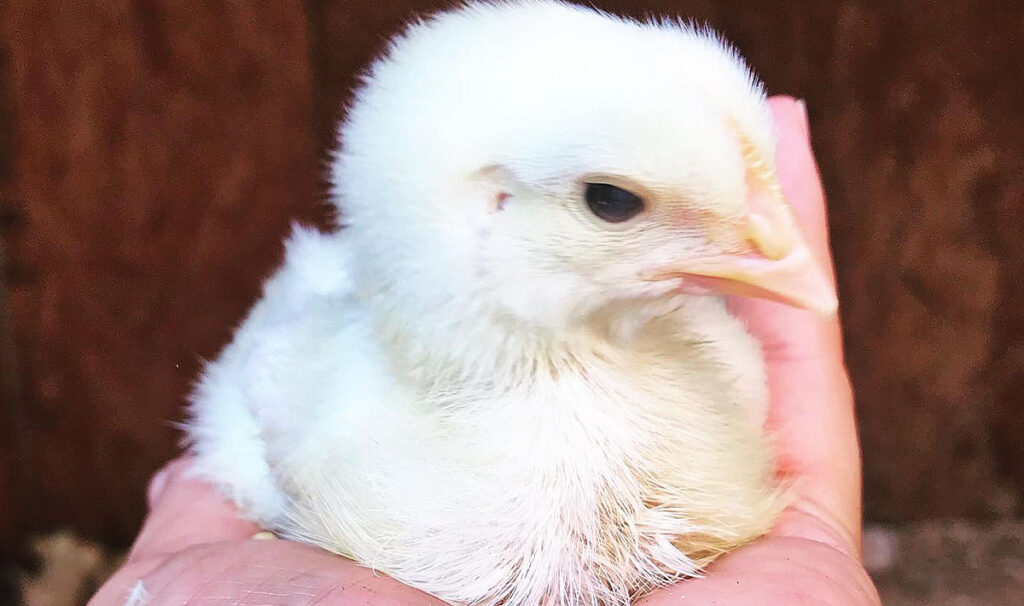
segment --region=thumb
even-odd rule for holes
[[[856,552],[860,535],[860,459],[853,409],[853,398],[843,361],[839,317],[820,318],[808,312],[770,302],[751,299],[735,299],[730,306],[763,345],[771,397],[768,424],[777,442],[780,472],[794,481],[795,510],[780,523],[779,532],[817,538]],[[793,99],[776,97],[769,101],[778,134],[777,168],[783,191],[793,210],[805,238],[824,268],[831,274],[825,202],[808,135],[804,106]]]
[[[191,460],[183,458],[169,463],[152,478],[147,494],[150,510],[128,557],[129,562],[142,558],[175,552],[194,545],[223,541],[249,538],[260,530],[259,526],[242,518],[237,508],[226,500],[213,486],[189,476]]]

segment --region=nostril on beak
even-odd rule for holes
[[[747,219],[747,238],[756,250],[769,259],[778,260],[787,256],[793,248],[792,238],[785,233],[781,233],[778,224],[762,214],[752,213]]]
[[[747,218],[746,231],[746,237],[756,250],[769,259],[777,260],[785,257],[792,251],[798,240],[795,224],[784,202],[773,198],[770,193],[758,194],[755,198],[766,198],[751,200],[752,209]]]

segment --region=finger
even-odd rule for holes
[[[704,606],[717,604],[724,606],[789,606],[800,604],[819,606],[881,606],[880,598],[870,578],[857,558],[819,542],[792,537],[769,537],[724,556],[711,565],[705,577],[687,580],[654,592],[637,602],[637,606]]]
[[[139,604],[231,604],[239,606],[333,604],[385,604],[395,606],[444,606],[441,602],[414,589],[339,556],[308,545],[281,540],[277,541],[237,541],[201,546],[159,560],[154,567],[154,560],[129,563],[108,580],[90,602],[88,606],[122,606],[131,594],[146,596]]]
[[[775,429],[784,448],[783,455],[798,475],[798,507],[845,530],[852,544],[859,550],[861,511],[860,455],[855,422],[853,397],[842,356],[842,340],[838,315],[824,318],[787,308],[776,321],[776,326],[784,327],[784,334],[774,334],[777,358],[769,361],[769,378],[773,395],[772,414]],[[790,200],[804,235],[830,277],[834,272],[829,246],[826,204],[812,149],[805,105],[790,98],[776,98],[770,102],[777,129],[778,145],[777,168],[784,192]]]
[[[213,486],[188,476],[189,459],[180,459],[170,463],[155,476],[148,491],[150,511],[129,555],[129,561],[143,557],[174,552],[194,545],[228,540],[248,538],[260,530],[258,526],[243,519],[235,506],[228,502]]]
[[[771,398],[768,425],[777,441],[780,472],[794,481],[795,507],[825,521],[838,532],[827,537],[813,536],[820,540],[839,536],[848,549],[859,550],[860,522],[860,464],[853,410],[853,400],[842,357],[842,346],[838,317],[822,318],[808,312],[761,300],[735,299],[729,305],[762,343],[766,361]],[[792,207],[807,241],[831,275],[832,267],[828,246],[827,223],[824,198],[811,148],[802,104],[790,98],[772,98],[770,105],[776,123],[778,140],[777,168],[784,192]],[[809,525],[786,525],[784,532],[801,535]]]

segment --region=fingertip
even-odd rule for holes
[[[162,469],[152,476],[147,486],[146,495],[148,508],[152,508],[159,499],[166,485],[168,472],[166,469]]]
[[[190,460],[186,457],[182,457],[168,462],[153,475],[148,484],[146,492],[147,505],[151,510],[162,496],[167,488],[169,482],[177,481],[189,466]]]
[[[808,114],[805,101],[791,96],[779,95],[768,99],[769,108],[778,128],[785,130],[791,130],[805,135],[809,134]]]
[[[811,143],[805,102],[792,97],[780,96],[769,99],[769,105],[775,122],[777,141],[776,161],[778,177],[787,200],[806,240],[826,272],[834,279],[828,232],[826,201]]]

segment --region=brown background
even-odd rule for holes
[[[112,0],[0,0],[0,238],[4,246],[0,320],[0,546],[9,552],[25,533],[67,526],[116,546],[130,540],[143,514],[143,486],[149,474],[175,452],[181,403],[203,357],[214,356],[278,259],[281,236],[296,217],[327,222],[320,171],[332,128],[356,70],[406,18],[441,2],[295,2]],[[820,1],[718,2],[649,0],[641,4],[652,13],[680,13],[708,21],[735,42],[774,91],[807,99],[817,152],[828,192],[850,368],[857,392],[865,462],[867,516],[886,521],[954,516],[985,519],[1020,515],[1024,470],[1024,218],[1020,213],[1024,189],[1024,11],[1012,3]],[[637,1],[606,1],[602,7],[639,14]]]

